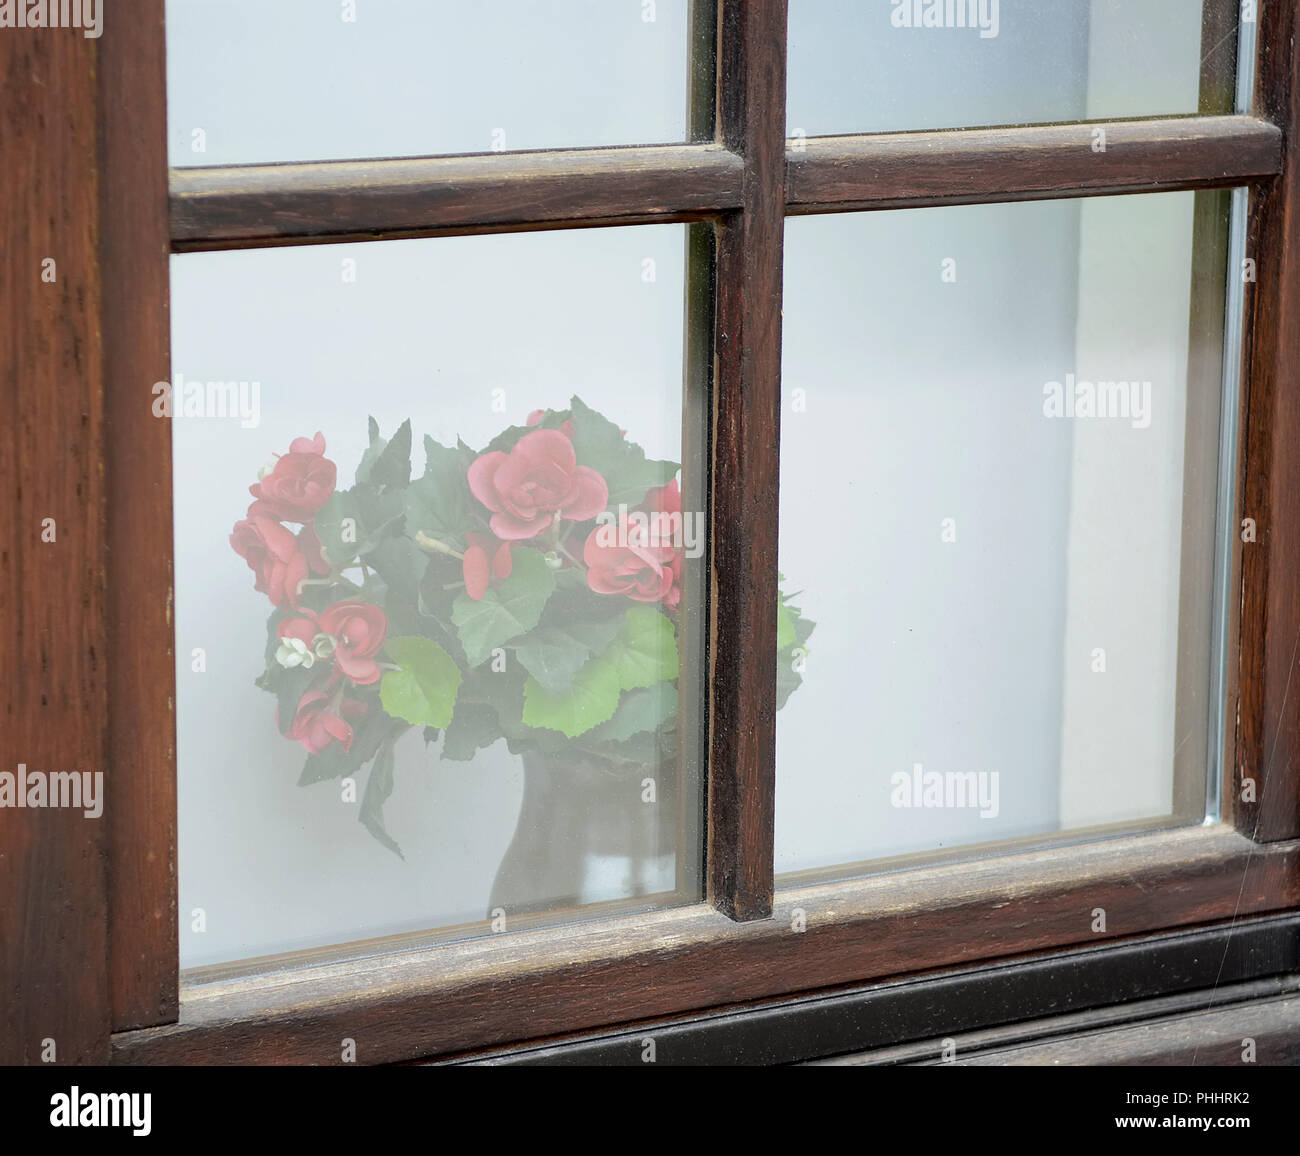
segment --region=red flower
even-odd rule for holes
[[[360,701],[343,698],[337,703],[331,703],[331,697],[325,690],[311,689],[304,693],[298,705],[288,735],[299,742],[312,754],[320,753],[337,741],[345,752],[350,751],[354,736],[349,720],[357,721],[366,714],[368,707]]]
[[[572,521],[586,521],[605,509],[609,492],[605,480],[593,468],[577,465],[573,444],[561,431],[539,429],[524,435],[509,453],[496,451],[482,455],[469,467],[468,480],[472,492],[493,514],[489,525],[498,538],[508,541],[533,538],[551,525],[556,515]]]
[[[641,507],[644,510],[652,512],[675,513],[680,515],[682,511],[682,498],[677,480],[675,478],[666,485],[660,488],[648,491]]]
[[[337,465],[323,456],[326,446],[324,436],[319,431],[314,438],[295,438],[291,444],[290,452],[277,458],[275,465],[259,482],[250,487],[259,513],[287,521],[301,523],[308,522],[333,494],[336,482]]]
[[[466,537],[469,543],[463,557],[463,572],[467,595],[474,600],[481,600],[494,578],[499,581],[508,577],[513,569],[509,543],[498,543],[492,536],[475,532],[467,532]]]
[[[372,684],[380,679],[382,672],[374,657],[381,651],[386,640],[388,626],[385,612],[377,605],[356,601],[345,601],[332,604],[318,616],[310,610],[303,610],[299,617],[284,619],[278,626],[278,636],[282,639],[297,639],[320,660],[334,659],[335,669],[359,685]]]
[[[584,559],[588,567],[588,585],[596,593],[615,595],[620,594],[641,602],[662,601],[668,608],[679,605],[684,551],[681,540],[683,526],[680,488],[675,478],[668,485],[648,491],[640,508],[629,514],[621,510],[618,524],[604,521],[588,537],[584,550]]]
[[[248,517],[235,525],[230,536],[230,545],[247,563],[256,576],[255,589],[268,595],[276,606],[296,606],[301,583],[313,568],[322,573],[327,571],[320,557],[320,545],[313,532],[307,527],[297,537],[279,522],[258,512],[259,502],[249,507]]]
[[[584,560],[588,568],[587,578],[590,589],[599,594],[624,595],[638,602],[662,602],[669,607],[675,607],[680,599],[680,551],[672,543],[671,529],[666,515],[658,513],[631,517],[624,511],[616,524],[604,523],[591,532],[584,546]]]

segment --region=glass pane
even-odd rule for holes
[[[166,0],[170,157],[174,166],[424,155],[546,148],[676,142],[687,138],[688,0],[474,0],[273,0]]]
[[[174,411],[181,957],[184,966],[457,924],[461,935],[515,929],[521,916],[605,902],[640,909],[699,898],[698,734],[677,723],[678,690],[698,698],[694,641],[678,625],[699,607],[694,585],[703,518],[677,516],[683,421],[684,226],[662,226],[181,255],[173,259],[173,390]]]
[[[782,678],[803,677],[778,719],[777,868],[787,872],[1110,825],[1197,822],[1204,816],[1208,761],[1217,476],[1228,193],[1158,195],[796,218],[786,224],[780,567],[800,612],[784,642]]]
[[[1236,0],[1212,0],[1203,26],[1202,3],[1191,0],[881,0],[844,4],[836,0],[789,0],[788,135],[820,135],[1185,114],[1204,112],[1231,112],[1236,45]]]

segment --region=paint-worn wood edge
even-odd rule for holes
[[[164,0],[139,0],[117,16],[100,55],[102,264],[106,285],[102,330],[106,385],[107,583],[108,670],[110,675],[108,789],[111,850],[109,868],[110,955],[109,970],[115,1029],[173,1022],[178,1014],[175,693],[172,623],[172,475],[170,422],[152,415],[154,383],[169,380],[169,271]]]
[[[788,198],[790,214],[1044,199],[1227,186],[1277,174],[1282,164],[1282,132],[1273,124],[1246,116],[1219,116],[929,132],[809,138],[788,142]],[[1103,130],[1105,152],[1099,150]]]
[[[178,248],[205,248],[235,241],[251,244],[310,238],[409,236],[452,230],[471,231],[688,220],[741,204],[742,160],[716,143],[379,160],[172,169],[170,179],[172,240]]]
[[[720,221],[718,232],[711,455],[708,840],[706,857],[709,900],[735,920],[763,919],[771,912],[774,872],[777,556],[778,543],[781,309],[785,191],[785,0],[722,0],[719,21],[719,130],[723,143],[745,158],[743,208]]]
[[[103,376],[99,335],[101,296],[96,118],[96,43],[74,29],[37,29],[0,32],[0,298],[5,304],[0,324],[0,481],[6,507],[0,553],[0,771],[77,775],[76,786],[99,783],[98,802],[104,805],[107,697],[103,544]],[[82,806],[0,808],[0,1064],[95,1064],[108,1059],[110,1026],[105,899],[107,821],[79,791],[66,799]]]
[[[1300,27],[1300,0],[1280,0],[1263,6],[1260,56],[1255,97],[1256,112],[1283,127],[1288,140],[1281,176],[1253,190],[1246,256],[1255,262],[1257,282],[1247,284],[1246,411],[1243,433],[1242,518],[1252,521],[1255,538],[1242,544],[1239,689],[1232,811],[1239,828],[1263,842],[1300,837],[1300,581],[1300,389],[1300,150],[1293,137],[1300,128],[1300,53],[1293,42]]]
[[[736,922],[704,904],[627,919],[607,920],[370,957],[346,958],[183,989],[180,1023],[114,1036],[115,1063],[339,1063],[341,1039],[355,1039],[357,1062],[378,1063],[449,1054],[499,1044],[857,982],[1283,909],[1300,904],[1300,842],[1257,845],[1228,827],[1192,828],[1054,851],[777,893],[774,916],[767,920]],[[1098,907],[1105,910],[1105,932],[1095,932]]]
[[[736,210],[742,197],[743,160],[715,143],[439,157],[173,169],[170,176],[173,244],[182,250],[564,227],[695,220]],[[812,138],[787,142],[789,214],[1066,197],[1225,186],[1276,174],[1281,169],[1281,131],[1271,123],[1242,115]],[[1106,131],[1106,153],[1094,152],[1097,129]]]

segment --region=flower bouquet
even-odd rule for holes
[[[614,767],[646,768],[675,753],[679,625],[685,560],[703,554],[703,516],[682,509],[677,462],[650,459],[619,427],[575,397],[567,411],[538,411],[498,435],[481,451],[424,438],[424,473],[412,478],[412,434],[409,419],[386,440],[370,418],[368,444],[350,488],[341,489],[322,434],[295,439],[250,488],[254,500],[229,538],[255,575],[255,587],[273,602],[260,687],[277,696],[279,731],[307,750],[300,785],[350,776],[370,764],[359,818],[382,844],[401,855],[383,822],[383,805],[393,790],[395,742],[415,726],[444,759],[465,760],[504,737],[511,752],[601,760]],[[777,608],[780,706],[797,684],[811,624],[783,594]]]

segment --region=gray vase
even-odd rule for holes
[[[586,754],[553,755],[524,753],[524,795],[515,833],[496,874],[489,902],[490,910],[503,909],[508,916],[578,905],[583,902],[630,897],[663,890],[663,863],[676,852],[676,767],[663,764],[651,767],[615,763]],[[643,779],[654,777],[655,802],[643,802]],[[600,880],[591,879],[597,869]]]

